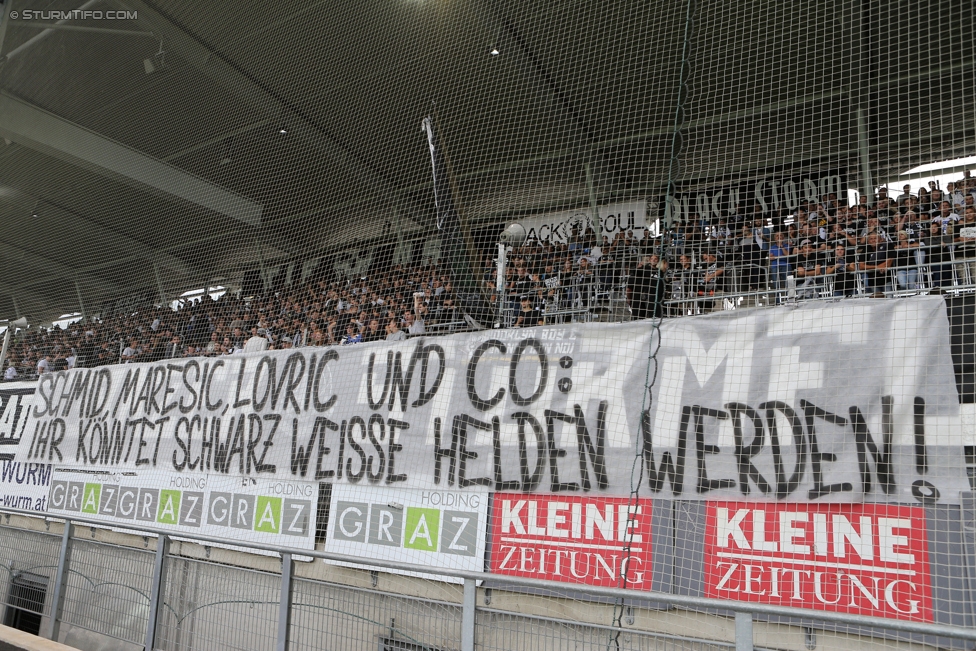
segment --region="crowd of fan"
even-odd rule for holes
[[[601,298],[624,292],[633,318],[673,316],[710,309],[722,304],[712,297],[728,294],[773,293],[778,303],[790,292],[796,297],[867,295],[976,284],[976,230],[976,206],[976,178],[967,176],[941,190],[934,183],[915,192],[906,184],[901,195],[891,198],[883,187],[871,202],[865,196],[853,207],[830,193],[816,202],[803,202],[796,210],[768,216],[758,204],[751,209],[742,205],[722,214],[672,222],[663,239],[651,237],[650,231],[621,231],[598,242],[593,230],[574,228],[566,243],[530,241],[513,252],[505,280],[508,327],[560,322],[593,311],[595,305],[611,310]],[[489,292],[495,285],[494,271],[488,271],[485,280]]]
[[[884,187],[872,203],[864,196],[855,207],[840,203],[835,195],[823,196],[820,202],[806,203],[783,219],[767,220],[757,211],[752,215],[732,215],[703,223],[679,224],[672,236],[672,265],[663,272],[669,281],[666,290],[673,299],[715,295],[729,290],[740,293],[768,290],[786,291],[791,277],[800,298],[817,295],[850,296],[856,293],[873,294],[976,283],[976,178],[967,175],[962,181],[948,184],[946,190],[922,187],[915,194],[907,184],[899,196],[890,198]]]
[[[963,230],[976,228],[976,179],[968,175],[958,183],[912,191],[906,184],[901,195],[890,198],[883,187],[873,202],[863,196],[857,206],[848,206],[832,194],[772,218],[739,205],[724,215],[674,221],[662,237],[653,237],[648,228],[600,237],[590,228],[573,227],[565,242],[530,240],[510,252],[499,297],[496,259],[487,255],[482,262],[481,293],[495,309],[494,321],[504,327],[523,327],[589,319],[615,295],[624,296],[633,318],[679,315],[717,305],[716,295],[771,291],[781,300],[790,286],[799,298],[821,295],[846,296],[976,283],[976,231]],[[449,270],[430,260],[417,267],[394,266],[387,271],[356,279],[320,280],[248,300],[226,294],[218,300],[190,301],[176,310],[155,307],[119,316],[48,329],[26,329],[15,340],[5,362],[3,377],[9,380],[62,369],[298,347],[344,345],[447,331],[465,323]]]
[[[450,276],[431,261],[411,269],[399,265],[371,279],[317,281],[267,296],[245,299],[225,294],[215,301],[208,296],[201,301],[188,302],[177,309],[154,307],[126,314],[58,327],[22,330],[12,341],[3,370],[3,379],[12,380],[64,369],[188,357],[231,355],[243,352],[310,346],[346,345],[383,339],[397,340],[449,326],[461,320]]]

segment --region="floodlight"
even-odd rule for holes
[[[516,247],[522,245],[525,241],[527,237],[526,229],[521,224],[513,223],[506,227],[499,237],[499,241],[503,244]]]

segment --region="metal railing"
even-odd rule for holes
[[[229,544],[225,539],[139,528],[120,533],[105,528],[105,522],[80,517],[66,520],[39,517],[33,512],[2,509],[7,522],[0,525],[0,563],[10,576],[26,573],[49,576],[47,599],[33,614],[43,617],[42,636],[52,639],[64,638],[63,627],[119,640],[121,648],[168,649],[219,648],[255,649],[356,648],[356,640],[379,637],[380,649],[432,649],[547,648],[556,637],[592,640],[575,648],[618,648],[622,635],[669,648],[754,650],[754,622],[759,621],[780,637],[790,628],[802,630],[807,639],[819,632],[916,641],[931,647],[952,646],[952,640],[976,643],[976,630],[961,627],[675,594],[561,583],[503,575],[359,558],[331,553],[249,543],[245,548],[265,555],[253,557],[255,568],[235,565],[232,553],[210,547]],[[708,639],[695,634],[693,625],[686,636],[635,624],[635,609],[652,608],[670,618],[705,615],[725,621],[732,639]],[[522,611],[534,595],[567,595],[575,599],[592,599],[589,609],[621,607],[625,615],[614,624],[582,621],[560,616],[566,609],[554,607],[548,614]],[[371,586],[362,584],[363,570],[340,581],[326,581],[296,574],[296,557],[340,562],[369,571]],[[378,569],[436,574],[455,584],[428,580],[423,594],[411,594],[401,585],[387,591],[377,591]],[[492,592],[510,591],[521,595],[514,609],[492,604]],[[82,633],[70,640],[85,646],[86,639]],[[11,516],[29,517],[11,525]],[[200,545],[184,549],[187,539]],[[89,638],[87,646],[105,646]],[[544,634],[546,643],[530,638]],[[857,638],[847,648],[859,648]],[[627,648],[646,648],[642,642]]]

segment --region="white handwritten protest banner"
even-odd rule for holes
[[[425,489],[629,495],[635,456],[642,455],[645,494],[684,498],[927,503],[952,500],[969,487],[962,448],[974,442],[960,419],[944,304],[939,296],[891,301],[860,300],[731,312],[664,322],[658,332],[647,321],[618,324],[569,324],[327,348],[316,348],[84,369],[48,374],[39,381],[16,460],[102,470],[238,476]]]

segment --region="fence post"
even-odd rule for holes
[[[56,641],[59,634],[60,623],[59,619],[61,615],[70,563],[70,539],[73,533],[73,523],[69,520],[65,520],[57,568],[53,587],[54,589],[51,602],[51,611],[45,629],[42,633],[45,638]]]
[[[753,651],[753,621],[751,613],[739,612],[735,612],[735,639],[736,651]]]
[[[293,560],[290,553],[281,553],[282,567],[281,590],[279,609],[277,641],[276,651],[287,651],[289,646],[290,624],[292,601]]]
[[[463,585],[462,621],[461,624],[461,651],[474,651],[475,645],[475,615],[477,591],[475,580],[466,578]]]
[[[169,552],[169,545],[170,541],[168,536],[158,536],[154,564],[153,581],[151,587],[150,600],[145,639],[145,651],[153,651],[160,622],[160,607],[163,598],[166,581],[166,558]]]

